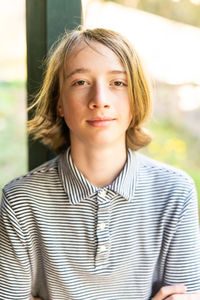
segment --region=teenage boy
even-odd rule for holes
[[[137,299],[146,300],[151,298],[155,300],[174,299],[200,299],[200,244],[199,240],[196,191],[192,180],[183,172],[174,168],[147,158],[135,151],[151,142],[150,137],[142,127],[149,115],[151,104],[148,86],[137,54],[128,41],[116,32],[104,29],[78,30],[65,35],[51,55],[43,85],[35,103],[36,111],[35,116],[29,123],[29,131],[59,155],[52,160],[10,183],[4,188],[1,207],[0,243],[0,300],[29,300],[31,295],[46,300],[120,300]]]

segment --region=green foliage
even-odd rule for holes
[[[157,160],[167,163],[183,170],[187,172],[193,179],[196,185],[198,195],[199,203],[199,212],[200,210],[200,158],[199,153],[200,145],[200,141],[193,137],[184,129],[180,127],[175,126],[167,120],[153,120],[150,125],[150,129],[153,134],[153,139],[149,146],[141,152]]]
[[[198,5],[191,2],[193,1],[187,0],[174,1],[172,0],[136,0],[132,1],[122,0],[110,0],[111,1],[120,4],[124,5],[128,5],[130,7],[137,8],[148,12],[154,14],[156,14],[169,19],[184,23],[199,27],[200,27],[200,5]],[[110,1],[108,0],[104,0],[105,2]]]
[[[25,103],[25,82],[17,82],[5,83],[0,83],[0,150],[0,166],[1,170],[0,183],[0,189],[9,181],[15,177],[19,176],[26,172],[27,168],[26,137],[26,133],[25,122],[26,118]]]
[[[180,22],[189,24],[195,26],[199,26],[200,28],[200,17],[199,19],[200,11],[200,5],[195,5],[191,2],[188,0],[182,0],[178,2],[175,2],[171,0],[139,0],[137,8],[141,9],[154,14],[157,14],[166,18],[167,18]]]

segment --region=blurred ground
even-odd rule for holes
[[[10,81],[17,80],[24,81],[26,77],[26,67],[25,62],[26,56],[25,17],[25,0],[0,0],[0,36],[1,40],[0,53],[0,81]]]
[[[25,29],[25,0],[0,0],[0,37],[1,41],[0,52],[0,168],[1,172],[0,181],[0,189],[9,181],[15,177],[24,174],[27,170],[27,150],[26,127],[26,52]]]

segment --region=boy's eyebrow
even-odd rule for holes
[[[78,68],[74,70],[68,74],[66,74],[65,79],[67,79],[74,75],[74,74],[81,73],[90,73],[91,71],[89,69],[85,68]],[[113,74],[126,74],[126,71],[124,70],[111,70],[106,73]]]
[[[67,79],[77,73],[88,73],[91,71],[89,69],[83,68],[79,68],[75,69],[71,72],[68,74],[66,74],[65,79]]]
[[[124,70],[110,70],[112,71],[108,71],[108,73],[113,74],[126,74],[128,73]]]

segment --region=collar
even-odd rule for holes
[[[72,160],[70,152],[70,148],[68,148],[67,151],[60,155],[58,169],[59,167],[59,174],[65,191],[69,198],[69,202],[73,205],[77,204],[82,200],[86,198],[90,197],[95,194],[99,191],[105,189],[113,191],[118,194],[119,194],[128,201],[131,202],[133,201],[135,190],[137,178],[137,158],[136,154],[129,149],[127,151],[127,159],[126,163],[124,167],[116,179],[109,185],[103,188],[100,188],[93,185],[81,174],[74,164]]]

